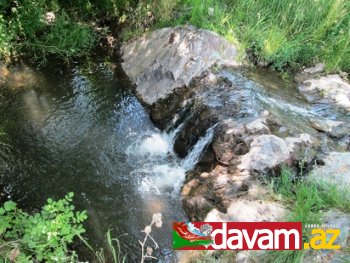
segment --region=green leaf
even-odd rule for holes
[[[5,211],[12,211],[16,209],[16,203],[12,201],[8,201],[4,203],[4,207]]]

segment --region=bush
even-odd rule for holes
[[[82,1],[75,4],[74,8],[67,4],[60,3],[60,1],[32,0],[27,1],[22,0],[16,1],[2,1],[0,4],[0,60],[11,55],[13,56],[25,54],[34,58],[34,61],[45,62],[48,55],[66,59],[74,57],[87,55],[97,44],[98,37],[94,30],[93,23],[84,19],[87,15],[93,16],[96,14],[93,8],[89,7],[89,1]],[[83,13],[84,15],[78,16]]]
[[[41,212],[30,215],[18,208],[16,204],[12,201],[7,201],[0,209],[0,257],[6,260],[18,262],[72,262],[77,260],[77,254],[69,249],[75,237],[80,237],[85,231],[82,224],[87,218],[86,212],[74,212],[75,207],[71,204],[74,193],[68,193],[63,199],[56,201],[49,198],[46,205],[42,208]]]

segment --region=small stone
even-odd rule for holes
[[[339,75],[343,78],[347,78],[348,77],[348,73],[346,72],[341,71],[340,73],[339,71]]]
[[[306,73],[313,74],[320,73],[324,71],[325,65],[324,63],[318,63],[313,67],[307,68],[303,70]]]

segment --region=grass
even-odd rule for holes
[[[198,27],[215,31],[232,41],[238,39],[241,43],[243,48],[248,50],[256,59],[267,63],[279,70],[284,70],[288,68],[296,69],[320,61],[324,62],[328,71],[350,71],[350,2],[346,0],[316,0],[312,1],[292,0],[243,0],[231,1],[225,0],[221,1],[209,0],[181,0],[175,1],[162,0],[171,3],[168,11],[158,12],[158,27],[186,24],[192,24]],[[169,13],[173,14],[171,18],[167,19]],[[162,13],[168,14],[163,18]]]
[[[109,17],[117,14],[117,6],[113,5],[114,1],[110,0],[99,1],[95,4],[91,4],[89,0],[69,1],[65,1],[55,0],[51,1],[37,0],[27,0],[9,1],[5,0],[0,2],[0,61],[9,61],[13,58],[19,56],[25,56],[38,64],[44,64],[49,56],[53,56],[67,61],[72,58],[88,55],[97,44],[99,40],[99,35],[103,35],[104,30],[99,30],[103,33],[97,34],[96,31],[97,24],[92,23],[97,21],[99,17]],[[99,5],[104,4],[104,9]]]
[[[321,224],[322,216],[324,212],[334,208],[346,213],[350,213],[350,190],[343,186],[339,186],[322,181],[316,182],[306,178],[293,178],[292,173],[287,169],[282,169],[280,177],[272,180],[268,185],[271,195],[275,199],[281,201],[290,211],[290,213],[286,220],[293,222],[302,222],[304,227],[307,224]],[[299,251],[274,251],[268,252],[265,258],[266,262],[280,263],[285,262],[289,262],[294,263],[301,262],[305,253],[304,249]],[[308,231],[303,231],[304,235],[304,241],[309,240]]]
[[[308,66],[320,61],[326,63],[326,71],[350,71],[350,1],[346,0],[238,0],[234,1],[224,0],[160,0],[156,1],[146,0],[113,0],[91,1],[87,0],[71,1],[54,0],[50,1],[38,0],[25,0],[11,1],[0,1],[0,60],[5,60],[9,57],[24,53],[35,57],[35,60],[44,61],[49,54],[64,59],[88,54],[98,41],[98,36],[94,31],[93,21],[120,21],[124,29],[122,34],[124,41],[152,28],[188,24],[214,31],[224,36],[230,41],[240,44],[241,50],[247,50],[250,59],[255,63],[269,65],[281,71],[292,69],[299,69],[304,66]],[[43,18],[50,10],[56,15],[56,20],[48,25]]]

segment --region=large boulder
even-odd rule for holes
[[[123,61],[122,65],[126,73],[136,85],[136,90],[139,97],[142,101],[149,105],[153,104],[160,99],[164,99],[177,88],[189,85],[194,78],[199,76],[215,64],[233,66],[239,65],[237,58],[238,53],[237,48],[222,37],[213,32],[188,26],[184,27],[165,28],[155,31],[148,35],[129,43],[122,47]]]

